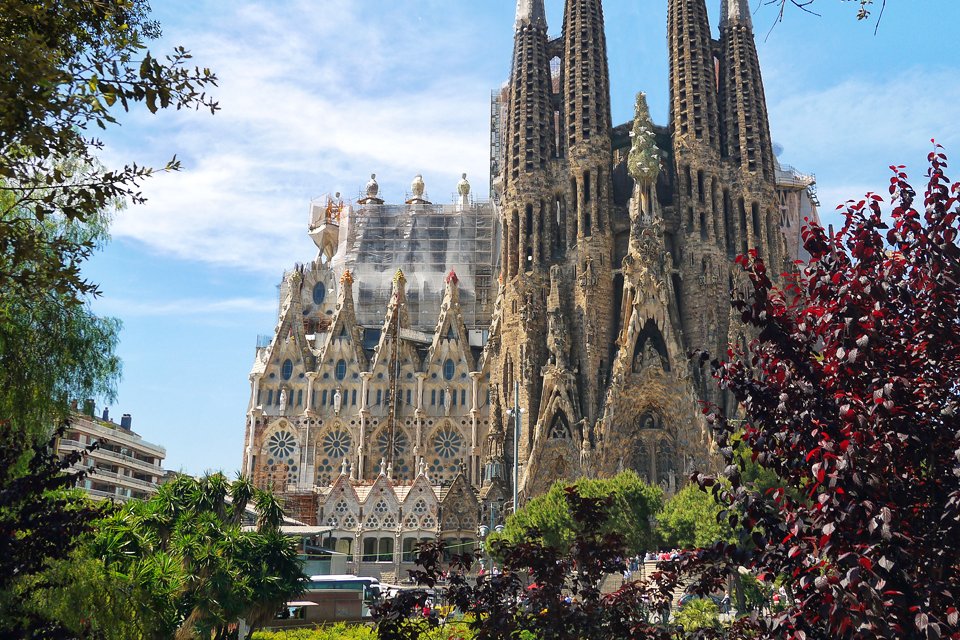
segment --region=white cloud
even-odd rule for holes
[[[277,303],[276,299],[239,297],[217,300],[197,298],[185,298],[155,302],[112,297],[107,297],[96,302],[96,313],[107,316],[132,317],[160,317],[173,316],[177,317],[218,315],[233,312],[243,313],[250,312],[257,313],[270,312],[276,308]]]
[[[367,20],[361,3],[339,0],[324,3],[322,15],[310,2],[232,5],[217,32],[174,34],[175,39],[189,42],[197,60],[217,71],[221,87],[214,92],[223,109],[215,116],[186,112],[162,117],[162,131],[151,130],[147,140],[120,139],[109,151],[120,158],[149,144],[151,153],[162,159],[175,152],[183,159],[184,171],[151,179],[142,188],[149,203],[122,213],[113,228],[114,237],[138,240],[161,254],[272,273],[313,256],[312,244],[305,235],[309,199],[323,192],[340,190],[347,198],[355,195],[371,173],[376,171],[386,198],[400,201],[414,174],[422,172],[435,201],[446,201],[462,171],[468,172],[481,193],[487,177],[489,102],[488,82],[471,74],[455,73],[456,55],[438,55],[459,36],[422,38],[414,29],[383,31],[393,26],[389,19]],[[146,127],[147,118],[134,115],[134,126]]]
[[[932,146],[929,141],[934,138],[955,155],[960,155],[960,71],[953,69],[940,71],[912,69],[878,81],[856,78],[809,91],[797,85],[778,82],[766,92],[770,105],[771,129],[775,140],[783,144],[785,151],[783,159],[803,170],[816,172],[823,210],[829,212],[848,199],[859,199],[869,190],[885,195],[892,164],[905,164],[918,187],[926,170],[925,159]]]

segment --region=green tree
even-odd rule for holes
[[[281,605],[302,591],[304,577],[293,541],[281,533],[282,510],[274,495],[254,488],[246,478],[231,483],[220,473],[196,479],[184,475],[162,487],[149,501],[131,501],[99,523],[90,551],[128,592],[145,638],[225,638],[228,624],[242,617],[254,628],[272,617]]]
[[[667,546],[682,548],[700,548],[709,546],[719,541],[733,541],[736,535],[726,520],[717,521],[722,508],[715,500],[712,494],[705,493],[696,485],[688,484],[665,503],[664,507],[657,519],[657,531],[663,543]]]
[[[718,606],[711,600],[707,598],[694,598],[687,602],[676,615],[675,621],[685,632],[689,634],[700,629],[716,629],[720,627]]]
[[[141,102],[152,113],[161,108],[218,108],[203,91],[217,80],[208,69],[189,69],[190,54],[180,47],[160,60],[147,51],[145,41],[160,35],[159,24],[150,20],[147,0],[0,0],[0,180],[0,204],[0,291],[14,295],[41,290],[54,290],[80,303],[84,294],[96,293],[96,286],[82,278],[78,265],[91,254],[93,244],[68,234],[51,236],[37,231],[50,218],[83,222],[96,217],[119,198],[142,202],[138,185],[154,170],[132,163],[118,170],[105,169],[96,161],[95,152],[102,146],[90,130],[94,127],[104,128],[118,123],[116,113]],[[174,158],[165,168],[173,170],[179,166]]]
[[[662,489],[648,485],[633,471],[625,471],[610,479],[581,479],[573,483],[580,495],[590,498],[612,498],[610,516],[605,525],[605,531],[616,532],[624,535],[627,549],[631,553],[640,553],[654,547],[654,535],[649,522],[662,508]],[[497,540],[503,540],[515,544],[528,538],[531,531],[537,531],[537,536],[545,545],[561,550],[567,550],[575,537],[572,517],[566,495],[567,481],[557,481],[545,494],[535,497],[506,521],[504,531],[488,538],[488,549]]]

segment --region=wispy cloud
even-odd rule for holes
[[[880,80],[856,78],[809,91],[778,79],[768,90],[773,137],[786,148],[784,159],[804,170],[816,172],[824,211],[829,212],[846,200],[860,198],[868,191],[885,193],[889,175],[889,164],[907,164],[911,174],[919,179],[925,172],[925,157],[932,147],[930,140],[934,138],[957,156],[960,152],[960,69],[934,70],[911,69]]]
[[[351,198],[376,170],[387,199],[400,200],[413,174],[422,172],[436,201],[446,201],[462,171],[468,171],[481,192],[486,181],[489,108],[488,81],[469,73],[454,73],[463,33],[422,39],[414,28],[383,32],[393,24],[388,19],[366,20],[366,3],[340,0],[324,3],[322,16],[310,2],[230,5],[233,13],[221,16],[225,27],[215,33],[176,34],[189,41],[197,59],[216,70],[222,87],[215,92],[223,109],[214,118],[187,112],[162,119],[163,131],[150,134],[151,147],[178,153],[184,159],[184,171],[150,180],[143,189],[149,204],[123,212],[112,229],[115,237],[135,239],[160,254],[274,273],[296,260],[311,259],[312,243],[304,236],[309,200],[322,192],[339,190]]]
[[[196,298],[185,298],[156,302],[110,297],[97,301],[97,314],[127,318],[132,317],[195,317],[213,315],[219,316],[225,313],[269,312],[277,306],[277,300],[267,298],[247,298],[243,297],[215,300]]]

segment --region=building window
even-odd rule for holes
[[[268,390],[267,403],[265,403],[269,406],[273,404],[273,390]]]
[[[293,369],[293,363],[291,359],[287,359],[282,363],[281,374],[283,380],[288,380],[292,377]]]
[[[351,393],[351,404],[356,407],[357,401],[357,392],[355,388]]]
[[[375,404],[379,406],[382,402],[382,391],[381,389],[377,389],[376,394],[376,402]]]
[[[412,563],[416,561],[417,549],[422,539],[414,538],[405,538],[402,547],[402,556],[401,561],[405,563]]]
[[[314,304],[319,305],[323,303],[325,299],[326,294],[326,290],[325,286],[322,282],[318,282],[314,285],[312,293],[312,297]]]
[[[431,406],[435,406],[436,404],[436,390],[434,389],[432,390],[431,391]]]
[[[335,376],[338,381],[344,380],[346,376],[346,360],[341,359],[337,361],[335,369]]]
[[[384,537],[378,538],[372,537],[364,538],[363,545],[363,554],[361,560],[364,562],[379,562],[388,563],[393,561],[394,541],[392,537]]]
[[[452,380],[454,376],[455,372],[455,365],[452,359],[448,359],[444,362],[443,371],[444,379],[448,381]]]
[[[407,406],[412,405],[411,398],[412,400],[412,395],[411,390],[408,389],[406,392],[406,402]]]
[[[297,391],[297,405],[298,407],[303,405],[303,391],[302,389]]]
[[[466,406],[466,392],[465,390],[461,390],[460,399],[461,406]]]
[[[327,397],[328,393],[327,390],[322,390],[321,401],[321,406],[326,406],[327,404]]]

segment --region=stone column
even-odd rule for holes
[[[263,374],[250,374],[249,379],[251,383],[251,397],[248,410],[256,409],[257,405],[257,398],[259,394],[259,384]]]
[[[308,384],[307,389],[307,400],[305,404],[304,414],[308,416],[315,416],[313,398],[314,386],[318,373],[314,372],[308,372],[306,375]]]

